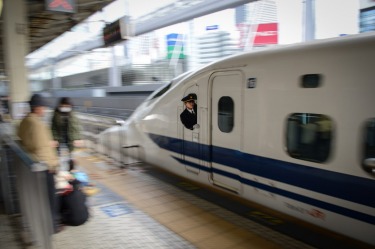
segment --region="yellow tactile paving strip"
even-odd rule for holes
[[[261,249],[294,248],[312,248],[304,244],[297,242],[291,242],[282,235],[276,234],[277,238],[275,238],[275,233],[264,227],[257,234],[237,224],[234,224],[196,205],[168,190],[165,185],[155,181],[146,181],[141,171],[127,169],[123,170],[119,169],[112,163],[106,164],[107,159],[96,156],[94,157],[84,153],[77,153],[75,157],[79,166],[84,168],[91,178],[107,187],[124,198],[130,203],[152,217],[154,219],[177,234],[184,238],[198,248],[207,249],[213,248],[218,249],[234,248],[239,249],[244,248]],[[268,237],[261,237],[260,234],[266,235],[268,233]],[[102,165],[108,165],[107,168]]]

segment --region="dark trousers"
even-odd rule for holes
[[[74,169],[74,163],[72,157],[72,150],[71,152],[67,144],[65,143],[60,143],[58,147],[56,148],[58,156],[60,157],[61,155],[61,153],[64,147],[65,148],[68,150],[69,164],[68,164],[69,166],[68,171],[70,171]]]
[[[67,149],[69,154],[69,158],[71,158],[71,152],[67,143],[59,143],[59,146],[55,149],[57,149],[58,156],[61,156],[62,149],[65,148]]]
[[[55,182],[54,178],[54,174],[47,171],[47,182],[48,194],[51,211],[52,219],[53,223],[54,231],[57,231],[58,226],[60,222],[60,217],[59,208],[60,204],[59,203],[59,199],[56,193]]]

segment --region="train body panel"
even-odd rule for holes
[[[303,220],[359,240],[375,245],[375,183],[372,157],[375,157],[375,85],[371,60],[375,57],[375,34],[356,36],[285,47],[233,56],[211,64],[201,69],[179,78],[147,99],[133,114],[122,127],[106,131],[101,135],[118,137],[115,132],[125,131],[126,144],[138,150],[126,150],[125,153],[192,180],[228,191],[234,194]],[[192,93],[197,95],[198,128],[192,130],[184,128],[179,115],[185,109],[181,98]],[[370,160],[370,164],[363,165],[365,159]],[[116,150],[115,143],[109,145]]]

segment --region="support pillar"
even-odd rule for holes
[[[53,60],[51,63],[51,85],[46,88],[45,86],[45,89],[53,90],[57,90],[62,88],[62,82],[61,77],[58,76],[56,72],[57,65],[56,64]]]
[[[112,61],[112,65],[110,69],[109,67],[109,86],[114,87],[122,86],[121,79],[121,73],[119,69],[116,55],[114,46],[111,47]]]
[[[315,39],[315,0],[304,0],[303,12],[304,16],[304,20],[303,33],[304,33],[303,37],[303,41],[311,41]]]
[[[27,102],[30,97],[30,90],[27,78],[27,71],[25,65],[25,57],[28,52],[28,30],[26,4],[26,0],[13,0],[9,1],[4,1],[3,12],[3,46],[5,61],[6,74],[9,80],[9,91],[11,114],[13,119],[21,119],[27,111],[29,107]]]

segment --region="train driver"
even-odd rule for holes
[[[195,102],[197,99],[197,95],[193,93],[189,94],[180,100],[184,103],[186,108],[185,109],[180,115],[181,122],[183,123],[186,128],[192,130],[200,127],[197,123],[197,112],[196,114],[197,109],[196,102]]]

